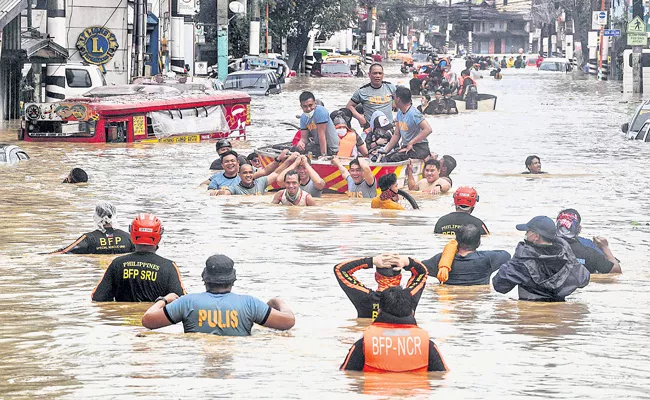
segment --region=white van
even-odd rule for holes
[[[83,94],[96,87],[102,86],[106,86],[106,81],[103,74],[98,66],[78,63],[69,63],[65,64],[49,64],[47,65],[43,64],[42,81],[44,84],[46,76],[46,66],[57,66],[65,71],[65,98],[82,97]],[[33,65],[25,64],[22,73],[25,77]],[[45,87],[44,85],[40,98],[45,99]]]

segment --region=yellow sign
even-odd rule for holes
[[[134,136],[141,136],[145,135],[145,116],[133,116],[133,132]]]
[[[645,24],[641,18],[637,16],[637,17],[633,18],[628,24],[627,31],[628,35],[630,33],[641,33],[645,34]]]
[[[165,143],[196,143],[200,142],[200,135],[188,135],[186,136],[176,136],[165,138],[158,139],[158,142]]]
[[[110,61],[119,47],[118,42],[116,37],[109,29],[102,26],[92,26],[83,30],[78,37],[76,42],[76,46],[82,59],[91,64],[98,65],[103,72],[105,72],[104,65]]]

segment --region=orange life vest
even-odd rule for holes
[[[365,362],[363,371],[372,372],[418,372],[427,371],[429,355],[429,336],[427,332],[416,325],[392,324],[374,322],[364,333],[364,350]]]
[[[356,132],[349,130],[345,136],[339,138],[339,149],[337,155],[339,157],[352,157],[353,151],[355,149],[357,140]]]
[[[469,79],[474,86],[477,86],[477,84],[475,80],[469,76],[465,76],[460,78],[461,81],[459,87],[458,94],[459,96],[463,96],[464,93],[463,93],[467,85],[465,84],[466,80]]]

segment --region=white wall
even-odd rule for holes
[[[73,2],[67,0],[66,20],[67,24],[67,46],[70,56],[69,62],[81,62],[82,60],[75,45],[79,34],[86,28],[92,26],[105,26],[115,35],[119,46],[113,58],[105,65],[106,71],[105,78],[108,84],[126,84],[129,80],[129,65],[127,52],[129,48],[127,29],[127,2],[123,0],[121,5],[109,19],[116,7],[120,4],[120,0],[86,0]]]

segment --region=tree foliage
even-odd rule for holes
[[[353,0],[332,0],[328,1],[318,0],[270,0],[271,9],[269,16],[270,29],[274,35],[282,37],[286,36],[289,55],[289,66],[293,69],[298,69],[309,40],[309,33],[313,30],[318,30],[320,34],[329,37],[335,32],[350,27],[352,19],[356,14],[357,1]]]

